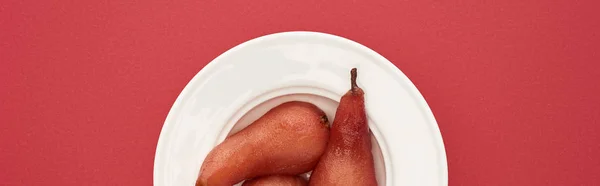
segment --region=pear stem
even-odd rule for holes
[[[320,122],[325,126],[329,128],[330,126],[330,124],[326,115],[322,115],[320,119]]]
[[[357,85],[356,81],[357,77],[357,70],[356,68],[352,68],[350,73],[351,75],[351,89],[349,89],[353,92],[355,92],[357,88],[360,88]]]

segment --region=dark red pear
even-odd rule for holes
[[[266,176],[254,178],[250,180],[246,180],[243,184],[242,186],[306,186],[308,185],[308,181],[303,178],[299,176],[283,175],[272,175],[270,176]]]
[[[372,146],[365,108],[364,93],[362,89],[356,84],[357,72],[356,68],[351,69],[351,85],[350,89],[341,99],[332,125],[330,131],[330,138],[325,152],[310,177],[309,185],[314,186],[377,186],[373,157],[371,152]]]

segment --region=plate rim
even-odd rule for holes
[[[353,40],[340,36],[323,32],[309,31],[286,31],[284,32],[278,32],[264,35],[247,40],[227,50],[216,57],[208,63],[193,76],[188,82],[179,94],[169,110],[161,128],[155,151],[153,167],[153,185],[157,184],[157,176],[158,172],[157,165],[159,164],[158,160],[162,157],[161,149],[164,149],[166,144],[165,138],[166,132],[171,130],[173,127],[174,118],[181,108],[183,99],[191,94],[194,86],[203,78],[211,73],[220,59],[230,55],[238,50],[254,43],[258,43],[264,40],[275,39],[278,37],[311,37],[323,37],[355,47],[370,56],[381,62],[379,65],[383,65],[385,69],[398,76],[400,81],[406,81],[406,87],[411,95],[416,96],[414,100],[422,110],[427,120],[431,123],[434,136],[435,145],[439,153],[440,167],[442,172],[440,181],[445,185],[448,185],[448,166],[445,145],[439,126],[431,109],[423,96],[415,85],[399,68],[386,58],[374,50]]]

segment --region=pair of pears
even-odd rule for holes
[[[371,151],[371,141],[364,104],[364,91],[356,85],[357,71],[354,67],[351,71],[351,88],[341,99],[335,115],[335,120],[330,128],[329,122],[324,112],[314,105],[310,103],[295,101],[284,103],[270,110],[260,118],[244,129],[229,137],[213,149],[207,156],[202,165],[197,181],[195,186],[231,186],[244,180],[244,186],[262,185],[293,186],[299,185],[326,186],[377,186],[373,158]],[[313,170],[309,181],[296,175]]]

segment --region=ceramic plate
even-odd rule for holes
[[[435,119],[424,99],[417,89],[403,73],[385,58],[365,46],[344,38],[327,34],[311,32],[285,32],[260,37],[241,44],[227,51],[212,61],[193,78],[177,98],[167,117],[161,132],[155,156],[154,186],[193,186],[204,158],[212,148],[223,140],[229,135],[238,131],[278,104],[292,100],[309,101],[324,110],[330,119],[335,120],[334,115],[339,99],[350,88],[349,73],[352,67],[358,68],[358,85],[364,89],[366,109],[372,134],[377,177],[379,185],[398,186],[447,186],[447,168],[444,145]]]

